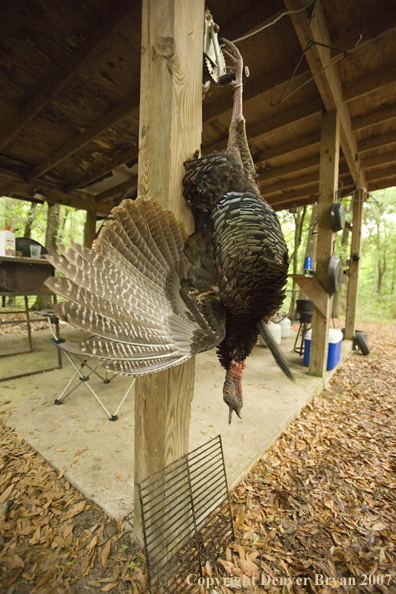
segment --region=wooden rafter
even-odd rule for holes
[[[371,137],[360,141],[358,147],[359,145],[359,152],[361,153],[369,151],[374,149],[386,147],[386,146],[396,144],[396,131],[392,131],[385,134],[380,135]]]
[[[277,167],[272,167],[258,172],[259,177],[258,180],[260,185],[264,182],[270,181],[276,178],[297,173],[302,173],[309,169],[315,168],[319,168],[319,152],[317,155],[289,163],[289,164]]]
[[[252,125],[247,124],[248,128],[248,132],[249,142],[255,142],[262,137],[269,138],[275,134],[279,134],[288,129],[292,124],[301,123],[316,116],[319,117],[321,112],[315,104],[305,102],[294,108],[278,114],[274,117],[266,118]],[[228,136],[228,130],[226,135],[220,140],[210,145],[204,146],[203,153],[208,154],[214,151],[224,150],[227,144]]]
[[[360,130],[364,129],[371,126],[376,125],[393,120],[396,120],[396,105],[384,105],[379,108],[369,112],[369,113],[360,116],[356,116],[352,118],[352,127],[353,131]]]
[[[57,203],[73,207],[77,209],[83,209],[89,211],[96,211],[97,207],[95,202],[94,197],[85,192],[79,192],[67,194],[56,188],[41,185],[40,189],[40,193],[46,197],[49,202]],[[8,195],[13,196],[27,200],[32,200],[35,188],[35,184],[15,181],[12,190],[8,190]]]
[[[95,200],[97,203],[107,199],[123,193],[137,186],[137,175],[132,178],[128,179],[128,180],[101,192],[100,194],[95,195]]]
[[[351,118],[347,107],[343,100],[341,81],[334,67],[326,68],[332,62],[332,54],[329,48],[314,44],[305,55],[311,71],[315,77],[315,81],[327,112],[338,111],[340,119],[340,129],[341,147],[352,176],[356,183],[363,186],[365,185],[364,175],[360,167],[360,162],[358,158],[357,142],[352,129]],[[331,45],[331,41],[321,6],[317,4],[315,8],[315,13],[310,25],[310,39],[325,45]],[[307,44],[307,17],[304,11],[290,16],[301,45],[304,50]],[[290,10],[298,10],[304,6],[303,0],[284,0],[286,7]]]
[[[138,156],[138,147],[134,146],[129,149],[124,151],[113,151],[111,160],[107,163],[96,168],[90,170],[89,173],[77,182],[64,187],[64,192],[70,192],[89,185],[99,178],[107,174],[120,165],[136,160]]]
[[[65,87],[75,74],[76,70],[89,59],[99,46],[105,43],[108,36],[112,33],[114,29],[129,12],[134,4],[133,0],[127,0],[111,7],[110,11],[102,21],[99,26],[73,54],[67,64],[51,79],[49,84],[36,94],[35,98],[22,109],[15,121],[12,121],[5,129],[0,138],[0,150],[9,143],[12,138],[47,105],[51,98]]]
[[[138,103],[135,96],[129,97],[117,107],[113,109],[107,114],[98,120],[89,128],[71,140],[37,166],[28,174],[27,179],[29,181],[36,179],[58,164],[66,159],[85,146],[94,139],[99,136],[108,128],[127,116],[131,112],[135,111],[138,117]]]
[[[379,88],[394,84],[395,80],[395,76],[393,68],[385,68],[387,69],[373,73],[366,77],[353,82],[351,85],[343,90],[343,98],[345,102],[349,102],[358,98],[362,98],[370,93],[378,91]]]
[[[390,151],[376,156],[365,158],[365,169],[368,170],[383,165],[387,165],[392,163],[395,164],[396,162],[396,148]]]
[[[260,166],[260,164],[277,157],[293,153],[298,153],[302,148],[306,149],[309,148],[314,149],[319,147],[320,143],[320,130],[311,134],[302,137],[298,137],[290,141],[267,149],[253,154],[253,157],[256,164]]]

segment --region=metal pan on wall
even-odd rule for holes
[[[342,275],[343,273],[341,260],[333,255],[330,259],[328,267],[327,278],[327,291],[329,294],[331,296],[340,291],[342,282]]]
[[[345,228],[345,209],[343,205],[339,203],[333,203],[331,210],[331,225],[333,232],[337,232]]]

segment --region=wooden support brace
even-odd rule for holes
[[[201,145],[202,123],[202,83],[204,0],[143,0],[142,17],[142,38],[139,149],[138,195],[149,195],[156,197],[164,207],[170,208],[186,225],[190,232],[193,228],[192,217],[182,195],[183,164]],[[135,408],[135,541],[142,543],[142,529],[137,484],[175,459],[188,452],[189,429],[195,374],[195,364],[192,358],[187,363],[156,374],[137,378]]]
[[[362,245],[362,228],[364,207],[364,203],[366,194],[365,190],[361,187],[353,196],[352,235],[348,286],[346,316],[345,338],[349,339],[353,339],[355,332],[358,297],[358,289],[360,262]]]
[[[318,212],[318,231],[317,242],[316,279],[323,287],[327,287],[327,272],[330,258],[333,253],[334,239],[334,233],[331,227],[331,210],[335,197],[338,184],[339,153],[340,139],[340,124],[337,110],[323,115],[321,137]],[[312,338],[310,356],[309,374],[324,377],[327,365],[329,320],[331,309],[331,298],[327,293],[321,310],[314,305],[312,328]]]
[[[323,287],[317,280],[315,277],[307,277],[303,275],[291,275],[298,285],[307,296],[325,317],[327,313],[327,301],[328,295],[326,291]]]

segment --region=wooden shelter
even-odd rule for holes
[[[93,240],[96,215],[106,215],[122,199],[149,191],[156,193],[167,183],[167,203],[179,210],[181,202],[172,203],[172,179],[180,180],[182,160],[200,149],[205,153],[225,148],[231,113],[232,89],[211,85],[202,103],[202,144],[200,92],[202,27],[204,16],[203,0],[143,0],[135,1],[85,0],[81,2],[4,0],[0,27],[1,83],[0,106],[0,194],[32,201],[45,200],[87,210],[87,244]],[[307,290],[315,302],[311,372],[323,376],[325,366],[330,299],[323,287],[334,238],[330,225],[330,208],[335,199],[353,193],[352,252],[348,293],[347,338],[354,334],[363,203],[367,192],[396,185],[396,13],[394,1],[328,0],[322,3],[305,0],[213,0],[207,3],[224,37],[237,42],[251,73],[244,86],[244,107],[249,141],[257,170],[261,192],[276,211],[319,201],[317,279]],[[186,448],[184,437],[167,458]],[[166,164],[156,169],[152,163],[165,155]],[[191,385],[191,369],[185,383]],[[178,162],[172,161],[176,149]]]

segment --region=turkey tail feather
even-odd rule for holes
[[[72,242],[72,248],[60,247],[63,256],[48,256],[48,260],[64,275],[47,279],[46,286],[69,301],[55,305],[55,312],[58,317],[91,334],[91,338],[80,342],[78,348],[84,354],[101,359],[103,366],[119,373],[141,375],[182,363],[199,351],[216,346],[224,337],[224,321],[220,311],[220,323],[214,324],[210,309],[217,306],[207,302],[206,293],[213,283],[213,271],[201,270],[203,260],[207,257],[208,247],[203,239],[200,244],[201,254],[195,254],[191,262],[185,252],[186,233],[183,226],[170,210],[164,210],[156,199],[141,196],[134,201],[125,200],[112,211],[92,249],[84,248]],[[201,279],[201,288],[196,288],[193,281],[196,277]]]
[[[261,320],[258,325],[258,330],[264,341],[270,350],[276,362],[285,375],[292,381],[295,381],[295,379],[289,368],[288,364],[283,354],[278,347],[271,333],[268,329],[266,324]]]

